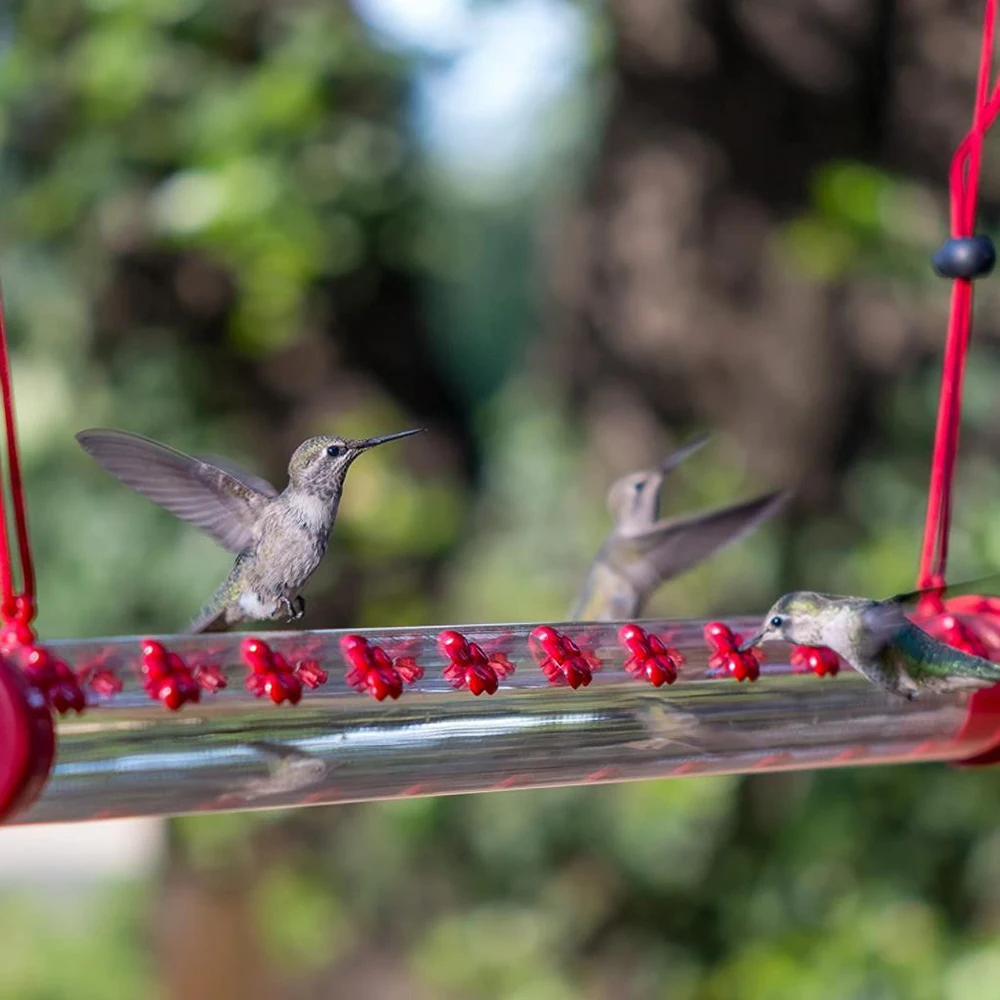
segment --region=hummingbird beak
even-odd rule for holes
[[[688,458],[705,446],[711,438],[707,434],[699,437],[672,454],[659,465],[658,470],[661,474],[667,474]]]
[[[360,450],[365,450],[398,439],[414,435],[423,432],[426,428],[417,428],[405,431],[373,438],[366,439],[356,442],[354,447]]]
[[[763,638],[765,631],[764,629],[760,629],[749,639],[743,641],[738,647],[738,652],[745,652],[759,644]]]

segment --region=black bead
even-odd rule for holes
[[[990,237],[983,235],[978,235],[966,238],[953,238],[944,243],[932,256],[932,266],[936,273],[942,277],[972,279],[988,274],[993,270],[996,260],[996,250]]]

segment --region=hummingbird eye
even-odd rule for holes
[[[780,628],[784,620],[779,616],[774,616],[770,621],[770,626],[774,628]]]
[[[342,446],[334,444],[332,444],[327,447],[326,452],[327,455],[332,458],[338,457],[342,454],[344,450]]]
[[[633,488],[635,493],[637,494],[643,491],[645,483],[642,479],[635,482]]]

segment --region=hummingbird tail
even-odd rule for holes
[[[1000,664],[996,664],[986,660],[976,657],[976,661],[974,665],[969,666],[961,672],[971,677],[981,680],[993,683],[1000,682]]]
[[[226,611],[226,604],[220,600],[220,594],[215,594],[209,602],[205,604],[188,626],[185,631],[189,633],[221,632],[228,631],[229,627]]]
[[[220,612],[211,617],[199,615],[187,628],[186,632],[194,634],[195,633],[225,632],[230,630],[229,624],[226,620],[224,612]]]

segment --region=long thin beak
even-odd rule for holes
[[[364,450],[398,439],[414,435],[422,432],[426,430],[425,428],[417,428],[401,432],[363,440],[356,443],[354,446],[360,450]]]
[[[764,630],[760,630],[749,639],[744,641],[739,645],[738,650],[741,652],[745,652],[759,644],[762,639],[764,634]]]
[[[710,435],[706,434],[694,440],[677,451],[673,453],[660,464],[659,470],[662,474],[666,474],[678,466],[685,460],[705,446],[710,439]]]

